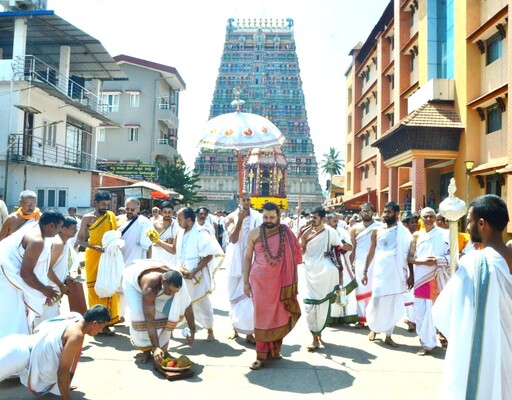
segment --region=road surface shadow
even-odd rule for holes
[[[325,346],[318,349],[314,352],[323,355],[327,359],[336,362],[332,357],[334,356],[349,359],[355,363],[364,365],[371,364],[371,362],[377,358],[376,355],[356,347],[345,346],[337,344],[325,343]]]
[[[266,363],[260,370],[254,371],[250,370],[246,375],[248,380],[251,384],[258,385],[274,391],[305,394],[321,393],[321,394],[334,392],[351,386],[355,378],[346,371],[341,370],[328,367],[315,367],[305,362],[299,361],[283,360],[272,360]]]
[[[169,351],[172,355],[173,351],[187,356],[202,355],[206,355],[209,357],[219,358],[226,357],[238,357],[247,350],[243,349],[236,349],[225,343],[216,340],[212,342],[207,342],[204,340],[198,340],[196,339],[192,347],[188,347],[183,339],[183,343],[176,346],[169,347]]]

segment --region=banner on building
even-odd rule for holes
[[[140,163],[134,164],[117,163],[97,162],[97,169],[100,171],[104,171],[112,173],[121,176],[137,180],[142,180],[152,182],[157,179],[157,169],[155,165],[149,164],[144,164]]]

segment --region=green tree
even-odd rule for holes
[[[171,188],[182,195],[184,197],[178,202],[181,204],[191,204],[204,202],[207,199],[203,196],[197,196],[197,190],[201,187],[197,183],[199,179],[199,173],[188,168],[180,156],[175,156],[173,161],[160,164],[157,160],[156,164],[158,169],[158,183],[165,187]]]
[[[344,164],[344,160],[341,159],[338,151],[334,147],[330,147],[328,153],[324,153],[323,158],[320,164],[323,173],[328,174],[331,180],[334,175],[339,175],[343,171],[345,166]]]

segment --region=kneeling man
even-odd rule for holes
[[[95,336],[107,326],[110,320],[110,316],[106,306],[96,305],[84,313],[83,318],[78,312],[59,316],[45,321],[40,324],[33,335],[21,334],[10,335],[0,340],[0,382],[10,376],[20,373],[21,383],[29,388],[32,394],[40,396],[49,392],[62,396],[64,400],[71,399],[70,390],[70,384],[80,357],[85,335]]]
[[[186,285],[183,285],[183,275],[178,271],[172,270],[157,260],[137,260],[123,272],[123,288],[127,306],[131,315],[130,332],[131,340],[135,347],[143,352],[138,362],[147,363],[152,352],[155,364],[161,364],[172,332],[184,315],[192,334],[188,338],[188,344],[192,345],[196,331],[190,297]]]

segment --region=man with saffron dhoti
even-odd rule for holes
[[[254,318],[257,360],[251,364],[250,368],[254,370],[260,369],[268,358],[282,358],[281,352],[282,340],[293,328],[301,315],[300,307],[297,298],[298,290],[297,267],[302,261],[302,254],[300,246],[293,232],[286,226],[280,223],[280,210],[275,203],[268,202],[263,205],[263,223],[260,227],[250,230],[247,249],[243,264],[244,293],[253,299],[255,313]]]
[[[77,313],[62,315],[45,321],[37,327],[34,335],[11,335],[0,340],[0,382],[10,376],[20,374],[21,383],[26,386],[33,395],[40,396],[49,393],[59,395],[65,400],[71,400],[71,382],[79,360],[85,335],[95,336],[108,324],[110,317],[105,307],[98,305],[85,312],[83,316]]]
[[[360,214],[362,222],[354,225],[349,231],[352,243],[354,247],[350,255],[350,261],[354,268],[356,278],[358,285],[355,291],[356,295],[358,320],[355,327],[359,329],[365,327],[367,322],[366,315],[366,310],[372,294],[373,270],[373,265],[371,265],[366,273],[367,283],[362,285],[362,280],[364,273],[366,258],[368,254],[371,242],[371,234],[373,230],[380,226],[380,223],[374,220],[372,207],[370,203],[365,203],[360,206]]]
[[[184,207],[178,211],[177,216],[180,227],[176,240],[176,260],[177,266],[184,276],[187,287],[192,303],[193,310],[196,322],[208,330],[207,341],[214,341],[213,326],[214,321],[212,304],[209,296],[215,288],[214,275],[224,261],[224,254],[215,236],[205,228],[196,223],[194,211],[189,207]]]
[[[449,254],[450,249],[448,231],[435,226],[436,215],[434,210],[428,207],[421,210],[421,217],[425,230],[415,232],[411,244],[408,255],[408,265],[415,265],[410,270],[408,281],[410,287],[414,286],[414,306],[416,329],[422,348],[416,354],[423,356],[431,353],[437,345],[436,332],[432,317],[432,307],[436,299],[448,280]]]
[[[407,256],[412,238],[411,232],[398,221],[400,206],[395,202],[387,202],[384,207],[384,219],[385,225],[371,231],[371,242],[365,265],[361,282],[364,286],[368,281],[368,270],[373,262],[373,282],[372,295],[367,308],[367,322],[371,331],[368,337],[370,341],[375,340],[377,332],[385,332],[385,343],[392,347],[398,347],[391,337],[396,323],[403,317],[404,309],[404,294],[406,290],[406,283],[408,267],[407,262]]]
[[[43,304],[49,304],[55,301],[59,293],[49,284],[48,273],[50,263],[51,239],[60,231],[65,217],[59,211],[48,211],[43,214],[40,220],[23,229],[16,232],[0,242],[0,338],[16,333],[27,334],[32,332],[35,318],[41,316],[43,312]]]
[[[100,298],[95,290],[95,286],[100,258],[103,252],[102,243],[103,236],[107,231],[116,230],[117,227],[115,214],[109,210],[111,203],[111,194],[106,191],[98,191],[94,196],[95,210],[84,215],[82,219],[82,223],[77,238],[76,244],[86,248],[85,253],[85,262],[86,280],[88,292],[88,301],[89,307],[99,304],[103,305],[108,308],[111,319],[110,324],[112,326],[119,322],[118,299],[117,293],[110,297]],[[102,333],[108,335],[112,335],[116,333],[107,326]]]
[[[126,268],[123,274],[123,286],[127,307],[131,316],[130,331],[131,341],[136,348],[142,351],[139,362],[146,363],[152,353],[156,364],[160,366],[172,332],[179,321],[185,317],[190,329],[191,334],[188,338],[189,345],[193,343],[196,330],[190,297],[186,285],[183,285],[183,277],[180,272],[170,269],[157,260],[137,260],[130,266]]]
[[[509,334],[512,330],[512,250],[505,245],[502,234],[509,221],[509,216],[505,202],[500,197],[493,195],[485,195],[475,198],[469,206],[468,219],[468,231],[473,242],[482,244],[482,250],[471,250],[459,260],[457,272],[451,278],[437,299],[432,310],[435,326],[448,338],[449,344],[444,363],[440,398],[457,400],[468,399],[512,399],[512,342]]]
[[[19,230],[32,225],[32,222],[37,222],[40,218],[40,210],[36,207],[37,201],[36,193],[30,190],[25,190],[20,193],[19,200],[19,206],[18,210],[10,214],[5,220],[1,227],[0,234],[0,241],[6,238],[6,237]]]
[[[249,195],[245,194],[242,199],[240,207],[228,215],[225,224],[229,234],[229,243],[226,250],[226,266],[228,274],[228,295],[230,303],[230,316],[233,327],[233,334],[228,338],[233,339],[238,337],[238,333],[242,333],[246,335],[246,340],[251,343],[255,343],[254,334],[254,308],[252,299],[244,294],[243,270],[242,272],[243,261],[247,249],[248,235],[251,230],[261,225],[262,221],[261,214],[255,210],[251,208],[251,199]]]
[[[340,237],[336,231],[328,225],[323,224],[326,213],[322,207],[318,207],[311,213],[311,223],[308,228],[299,238],[300,245],[302,249],[305,270],[306,292],[304,296],[305,310],[308,327],[313,337],[312,344],[307,347],[307,351],[314,351],[324,344],[321,338],[321,333],[329,321],[331,306],[339,286],[339,271],[330,258],[329,252],[332,246],[338,246],[342,243]]]

